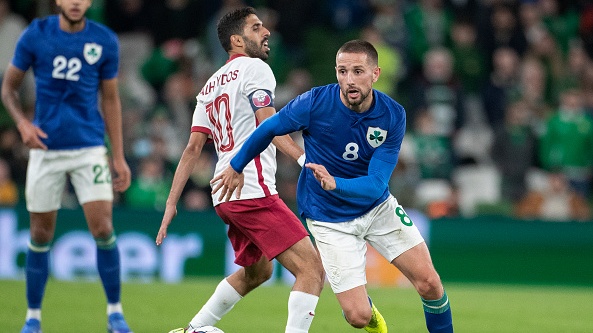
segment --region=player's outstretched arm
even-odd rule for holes
[[[173,219],[177,214],[177,205],[188,179],[200,157],[204,145],[209,137],[205,133],[197,132],[192,132],[186,148],[185,148],[175,172],[170,192],[166,204],[165,210],[159,230],[156,239],[156,244],[160,245],[167,236],[167,230]]]

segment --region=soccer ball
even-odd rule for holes
[[[188,332],[189,333],[224,333],[222,330],[216,327],[212,326],[201,326],[203,327],[196,328]]]
[[[213,326],[202,326],[202,327],[191,329],[186,332],[184,328],[179,328],[171,331],[168,333],[224,333],[222,330]]]

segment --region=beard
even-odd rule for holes
[[[355,100],[350,98],[348,95],[348,90],[344,90],[342,89],[341,91],[345,101],[346,101],[351,109],[357,109],[368,97],[370,93],[370,90],[366,92],[360,91],[359,92],[360,95],[358,99]]]
[[[249,57],[254,58],[258,58],[265,61],[268,57],[269,55],[268,51],[263,51],[262,46],[261,44],[256,43],[256,42],[244,37],[244,39],[246,43],[245,51]]]
[[[85,17],[84,14],[80,19],[76,20],[75,20],[69,17],[63,9],[61,9],[60,12],[61,16],[64,17],[64,18],[70,25],[74,25],[79,23],[83,21]]]

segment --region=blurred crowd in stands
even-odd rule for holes
[[[174,171],[188,138],[195,97],[206,80],[227,58],[216,37],[216,23],[221,14],[236,6],[256,6],[260,18],[271,32],[269,63],[277,78],[275,106],[279,109],[295,96],[314,86],[335,82],[335,52],[342,43],[353,38],[367,39],[377,47],[382,73],[374,87],[393,96],[407,110],[407,132],[391,183],[392,191],[403,206],[421,210],[432,218],[486,214],[502,214],[520,218],[559,221],[591,221],[593,165],[593,0],[233,0],[95,0],[88,16],[111,27],[120,37],[121,49],[120,89],[124,113],[124,141],[133,176],[131,188],[116,199],[116,205],[142,209],[163,209]],[[28,154],[3,107],[0,111],[0,204],[12,205],[22,200]],[[0,60],[2,72],[11,58],[17,38],[31,19],[54,12],[53,1],[0,0]],[[211,209],[209,182],[216,158],[213,148],[205,151],[182,197],[183,209],[199,211]],[[294,207],[296,181],[301,168],[279,152],[278,187],[281,196]],[[33,83],[31,79],[22,95],[32,113]],[[64,198],[64,207],[76,207],[76,200],[71,191]]]

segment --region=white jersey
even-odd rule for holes
[[[273,99],[276,82],[271,69],[265,62],[258,58],[252,58],[245,56],[233,56],[217,72],[212,75],[197,97],[197,104],[193,115],[192,132],[202,132],[207,134],[214,142],[218,158],[214,174],[216,176],[229,166],[232,159],[259,124],[254,112],[260,107],[273,106]],[[252,199],[277,194],[275,183],[276,163],[276,147],[271,143],[264,151],[247,165],[244,170],[244,186],[241,192],[241,199]],[[214,206],[219,204],[219,193],[213,193],[212,198]],[[234,193],[230,200],[236,200]]]

